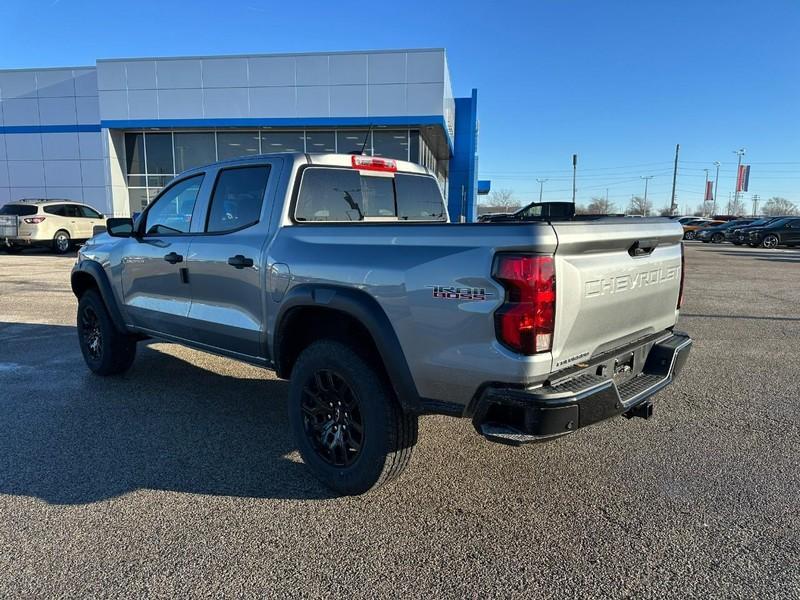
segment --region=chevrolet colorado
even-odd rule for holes
[[[138,341],[151,337],[172,341],[276,370],[278,376],[290,380],[289,421],[304,462],[326,485],[343,494],[361,494],[397,476],[405,468],[417,438],[418,415],[433,413],[470,418],[478,432],[490,440],[513,444],[556,438],[615,415],[650,416],[653,394],[670,384],[686,359],[692,340],[675,330],[683,284],[682,228],[667,219],[596,218],[451,225],[436,178],[413,163],[358,155],[275,154],[238,159],[187,171],[174,179],[137,219],[108,219],[106,232],[93,237],[80,251],[70,280],[78,302],[77,321],[80,346],[88,368],[98,375],[120,374],[132,366]]]

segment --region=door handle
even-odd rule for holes
[[[179,263],[183,261],[183,256],[174,252],[171,252],[164,256],[164,260],[170,264],[174,264]]]
[[[253,259],[245,257],[239,254],[228,258],[228,264],[238,269],[241,269],[247,267],[252,267],[254,263]]]

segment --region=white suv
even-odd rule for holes
[[[47,200],[32,199],[15,201],[0,207],[0,244],[10,253],[18,252],[27,247],[40,246],[51,247],[57,254],[67,253],[75,242],[82,242],[94,236],[94,226],[105,226],[105,219],[103,215],[90,206],[72,201],[51,199]]]

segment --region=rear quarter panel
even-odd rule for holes
[[[556,239],[548,224],[498,224],[385,224],[326,225],[312,224],[285,226],[278,233],[270,250],[269,263],[286,263],[291,271],[291,286],[309,283],[322,283],[356,288],[372,296],[386,313],[392,323],[420,395],[427,398],[466,405],[481,384],[491,381],[533,382],[547,375],[551,364],[549,355],[526,357],[511,353],[496,342],[493,311],[503,302],[504,289],[490,277],[495,252],[516,251],[554,253]],[[435,297],[436,286],[480,291],[460,297]],[[275,323],[270,323],[269,331],[275,331]]]

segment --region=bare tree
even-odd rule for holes
[[[747,210],[742,199],[738,198],[736,199],[732,199],[730,203],[729,214],[737,216],[740,216],[745,214]]]
[[[792,202],[785,198],[779,197],[772,197],[764,204],[764,214],[768,216],[779,216],[786,215],[788,216],[798,214],[797,206]]]
[[[507,209],[519,207],[520,203],[513,196],[514,194],[512,190],[508,189],[492,190],[488,197],[486,204],[494,207]]]
[[[585,210],[590,214],[610,214],[614,212],[615,208],[615,204],[604,197],[593,197]]]
[[[637,196],[633,196],[627,208],[627,214],[634,215],[649,216],[652,212],[652,204],[650,200],[645,201],[644,197]]]

